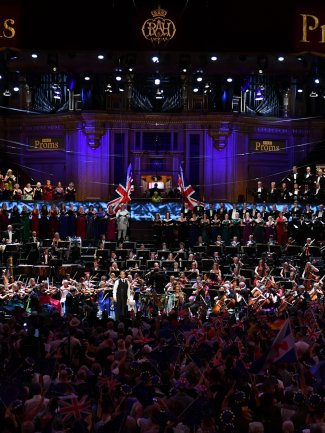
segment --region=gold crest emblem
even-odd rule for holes
[[[160,44],[160,43],[169,41],[173,38],[176,32],[176,27],[173,21],[167,18],[166,19],[167,11],[163,9],[159,5],[157,9],[151,11],[152,18],[147,19],[144,23],[142,27],[142,33],[144,37],[154,43]]]

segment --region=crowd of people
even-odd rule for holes
[[[0,211],[2,272],[0,286],[0,421],[4,433],[68,432],[121,433],[316,433],[325,431],[324,408],[325,392],[324,277],[323,246],[325,217],[322,203],[307,203],[296,200],[289,204],[233,204],[229,210],[224,204],[181,208],[179,218],[157,214],[152,221],[148,219],[153,238],[147,242],[133,238],[129,212],[125,205],[117,212],[110,208],[75,209],[74,204],[34,205],[34,211],[27,211],[25,224],[22,212],[3,203]]]
[[[260,179],[258,182],[253,192],[254,201],[258,203],[291,203],[296,200],[302,203],[313,203],[318,204],[324,202],[324,195],[325,179],[323,169],[318,167],[315,174],[310,166],[306,166],[305,169],[300,168],[299,171],[297,166],[293,166],[291,172],[279,183],[272,181],[267,188]]]
[[[33,185],[29,182],[22,186],[18,183],[17,177],[14,174],[12,169],[8,169],[5,175],[0,172],[0,199],[5,200],[22,201],[44,201],[48,202],[65,200],[66,201],[75,201],[77,192],[74,183],[70,182],[65,188],[60,180],[56,185],[53,185],[51,180],[47,180],[43,186],[39,180]]]

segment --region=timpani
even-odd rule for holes
[[[28,277],[32,277],[33,273],[33,265],[25,264],[21,264],[17,266],[17,271],[18,275],[24,275]]]
[[[33,271],[35,275],[35,276],[43,278],[48,278],[50,274],[50,266],[46,265],[35,265],[37,266],[33,266]]]

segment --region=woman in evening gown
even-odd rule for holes
[[[112,205],[109,205],[106,211],[106,240],[110,241],[114,241],[116,237],[116,214]]]
[[[76,226],[76,236],[82,239],[82,240],[86,238],[86,214],[84,210],[84,207],[80,205],[77,211]]]

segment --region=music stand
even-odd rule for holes
[[[282,254],[282,249],[281,245],[276,244],[274,245],[269,245],[270,251],[271,253],[275,253],[278,257],[279,256]]]
[[[298,256],[302,251],[302,247],[298,245],[289,245],[286,250],[286,255],[291,256]]]
[[[66,241],[60,240],[62,241],[58,241],[58,247],[59,249],[63,248],[64,249],[68,249],[70,245],[70,241]]]
[[[268,252],[268,245],[266,244],[258,243],[260,244],[256,244],[256,250],[258,255],[262,255],[263,253]]]
[[[135,251],[136,249],[136,242],[126,241],[124,241],[123,244],[123,249],[125,249]]]
[[[174,266],[175,260],[164,260],[161,265],[162,267],[168,269],[166,270],[170,271],[174,269]]]
[[[52,240],[50,239],[43,239],[42,243],[42,247],[51,247],[52,245]]]
[[[212,267],[214,263],[214,260],[212,259],[202,259],[201,263],[202,267],[202,271],[209,271]]]
[[[20,244],[14,243],[12,244],[6,244],[5,253],[14,253],[18,252]]]
[[[103,259],[108,260],[108,258],[110,254],[110,250],[106,249],[98,249],[96,252],[96,258],[100,258]]]
[[[146,264],[146,268],[149,269],[153,268],[154,267],[154,263],[159,263],[159,268],[161,265],[161,264],[160,260],[147,260]]]
[[[255,246],[243,246],[242,248],[243,254],[247,255],[248,257],[252,257],[256,254],[256,250]]]
[[[310,249],[309,250],[310,256],[315,257],[321,257],[321,251],[319,247],[317,246],[312,246],[308,248]]]
[[[226,255],[237,256],[239,253],[239,247],[230,246],[226,246],[225,249],[225,253]]]
[[[196,253],[206,253],[207,250],[207,246],[193,246],[193,252]]]
[[[187,260],[182,260],[182,269],[188,268],[190,267],[192,262]]]
[[[173,256],[176,257],[176,261],[177,260],[181,259],[184,260],[185,254],[185,252],[181,252],[173,251]]]
[[[158,259],[166,260],[168,255],[170,252],[170,250],[159,250],[157,251]]]
[[[37,250],[37,242],[29,242],[25,244],[26,248],[26,252],[28,252],[32,250]]]
[[[83,239],[82,242],[82,247],[87,247],[94,246],[95,242],[95,240],[91,239]]]
[[[108,249],[112,251],[115,251],[117,246],[117,243],[113,241],[105,241],[104,244],[105,249]]]
[[[128,250],[124,249],[116,249],[115,252],[117,257],[121,260],[125,260],[127,257]]]
[[[253,279],[254,274],[254,270],[252,269],[245,269],[241,268],[240,271],[240,275],[246,278]]]
[[[208,255],[212,257],[214,252],[218,252],[220,256],[222,254],[223,250],[223,246],[215,245],[209,245],[208,248]]]
[[[139,268],[140,266],[140,260],[128,259],[130,260],[126,260],[126,267],[127,269],[134,268]]]
[[[142,261],[148,260],[150,255],[150,251],[148,250],[136,250],[136,256],[137,256],[139,260],[144,260]]]

